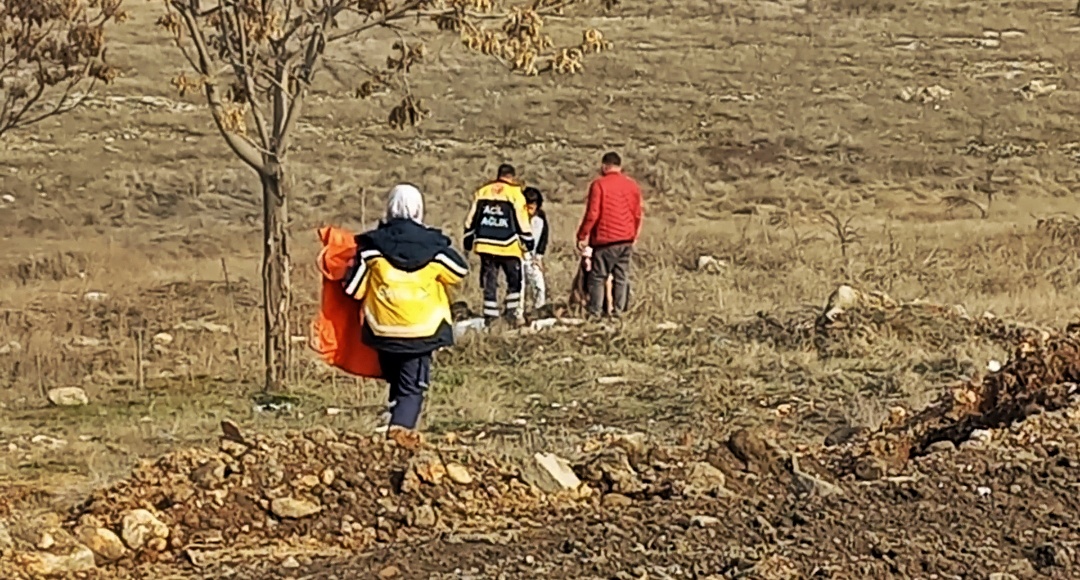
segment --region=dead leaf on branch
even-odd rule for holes
[[[121,9],[121,0],[100,0],[88,3],[71,1],[45,2],[38,0],[7,0],[0,11],[0,43],[8,49],[0,51],[0,70],[4,70],[4,78],[0,82],[5,90],[0,96],[0,134],[69,111],[80,104],[82,99],[72,97],[76,92],[87,94],[97,82],[111,83],[119,73],[106,60],[106,27],[128,21],[128,14]]]

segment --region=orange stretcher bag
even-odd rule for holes
[[[363,320],[362,303],[347,295],[341,283],[357,250],[354,234],[341,228],[329,226],[317,229],[322,246],[316,261],[318,269],[322,276],[320,310],[311,324],[309,345],[327,364],[353,375],[370,378],[382,378],[377,351],[362,342],[361,331]]]

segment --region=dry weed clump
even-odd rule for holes
[[[1057,214],[1037,219],[1036,226],[1036,231],[1049,237],[1052,242],[1072,248],[1080,247],[1080,216],[1072,214]]]

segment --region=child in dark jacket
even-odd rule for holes
[[[550,229],[546,214],[543,209],[543,194],[535,187],[526,187],[523,192],[532,230],[533,238],[536,242],[532,251],[526,253],[524,260],[524,273],[526,292],[532,295],[534,310],[542,308],[546,305],[546,285],[543,258],[546,252]],[[524,298],[521,303],[521,311],[524,311]]]

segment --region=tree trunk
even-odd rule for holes
[[[290,360],[289,354],[291,339],[289,319],[291,297],[290,270],[290,260],[287,233],[287,197],[283,182],[283,173],[279,165],[274,164],[272,171],[262,175],[264,220],[262,277],[264,310],[264,353],[265,377],[264,390],[277,391],[285,388]]]

